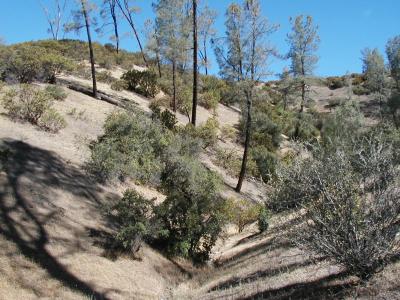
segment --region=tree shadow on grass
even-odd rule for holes
[[[315,260],[306,260],[299,262],[294,262],[273,268],[268,268],[264,270],[260,270],[247,275],[244,277],[234,277],[220,283],[209,290],[209,292],[226,289],[233,288],[239,285],[243,284],[247,284],[261,279],[262,278],[268,278],[276,276],[283,273],[288,273],[300,268],[303,268],[323,260],[323,257]]]
[[[323,277],[309,282],[289,284],[279,288],[262,291],[243,299],[249,300],[252,299],[269,299],[273,300],[306,299],[310,300],[329,299],[340,299],[344,298],[346,292],[358,283],[353,280],[349,280],[347,272],[340,272]]]
[[[52,277],[71,289],[95,299],[108,299],[106,295],[110,290],[102,294],[89,284],[80,279],[73,274],[54,257],[47,249],[50,239],[45,227],[50,221],[56,220],[58,226],[62,219],[58,217],[60,209],[54,203],[56,199],[48,189],[53,188],[59,189],[83,198],[95,208],[99,206],[98,195],[101,189],[88,179],[86,175],[77,168],[67,165],[53,153],[39,148],[34,147],[21,141],[7,140],[3,142],[8,151],[7,157],[3,161],[3,169],[6,175],[0,173],[0,233],[10,241],[14,243],[23,255],[37,264]],[[39,190],[41,197],[34,197]],[[33,183],[28,186],[27,181]]]

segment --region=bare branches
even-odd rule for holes
[[[40,0],[38,0],[40,5],[41,6],[44,13],[49,26],[48,31],[52,36],[53,40],[58,40],[60,32],[63,28],[63,24],[62,24],[64,16],[64,13],[66,8],[67,0],[62,1],[60,0],[53,0],[54,4],[54,11],[50,12],[50,11],[49,7],[45,6],[43,2]]]
[[[122,13],[132,29],[135,37],[137,41],[139,47],[145,64],[148,67],[147,59],[146,59],[140,39],[133,19],[133,14],[138,11],[138,9],[130,5],[130,1],[128,0],[115,0]]]

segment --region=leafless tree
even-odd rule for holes
[[[39,4],[40,4],[45,15],[47,22],[49,26],[48,31],[52,36],[53,40],[57,40],[59,39],[60,31],[62,30],[63,26],[62,21],[63,23],[64,13],[66,8],[67,0],[62,1],[60,0],[53,0],[54,11],[50,11],[50,8],[45,5],[41,0],[39,0]]]
[[[133,16],[134,12],[138,10],[136,9],[131,5],[130,0],[116,0],[116,3],[120,9],[126,20],[130,26],[133,32],[136,39],[142,55],[144,63],[148,68],[148,63],[146,58],[144,52],[140,38],[137,31]]]
[[[100,14],[104,22],[101,27],[96,30],[98,33],[103,31],[102,30],[106,27],[112,25],[113,29],[113,34],[111,38],[111,40],[115,42],[116,46],[116,52],[119,53],[120,43],[119,29],[117,9],[117,5],[116,0],[103,0],[103,6],[100,12]]]

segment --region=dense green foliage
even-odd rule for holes
[[[116,241],[121,244],[124,248],[136,253],[141,247],[143,240],[156,234],[156,228],[154,220],[155,219],[154,212],[154,200],[148,200],[134,190],[126,190],[122,198],[108,210],[108,215],[113,222],[117,225],[117,232],[115,236]]]
[[[202,140],[192,137],[185,131],[171,131],[165,126],[138,113],[126,112],[115,112],[105,122],[105,133],[92,147],[92,158],[89,164],[90,169],[101,178],[110,180],[128,178],[158,186],[167,196],[166,200],[158,206],[151,207],[152,213],[146,216],[140,210],[149,208],[150,204],[137,195],[130,192],[119,203],[119,215],[123,219],[118,223],[120,229],[115,237],[126,246],[136,248],[142,239],[157,240],[157,245],[164,245],[163,249],[172,255],[179,255],[192,258],[197,261],[202,261],[206,260],[220,232],[225,221],[222,212],[224,202],[219,195],[220,180],[217,175],[207,170],[197,159],[198,154],[202,147]],[[140,215],[133,216],[128,210],[131,205],[139,210]],[[157,230],[152,230],[149,224],[158,224]]]
[[[167,195],[166,199],[159,207],[157,211],[162,221],[164,227],[168,233],[165,237],[164,241],[167,247],[168,252],[192,258],[196,261],[204,261],[208,259],[208,256],[218,237],[224,223],[223,206],[224,202],[218,194],[220,186],[220,181],[217,175],[208,171],[200,162],[189,156],[182,156],[169,153],[162,179],[162,186]]]
[[[238,229],[239,233],[243,231],[246,226],[256,222],[261,218],[263,222],[267,222],[267,215],[261,215],[264,211],[264,206],[260,204],[255,204],[247,200],[243,199],[237,200],[239,199],[228,199],[225,204],[224,213],[230,222],[236,225]],[[262,228],[265,229],[265,227]]]
[[[155,97],[159,90],[157,83],[157,78],[156,74],[155,74],[150,71],[144,71],[130,70],[123,74],[121,78],[123,80],[127,83],[128,90],[133,91],[146,97]]]
[[[45,89],[46,93],[50,95],[52,99],[59,101],[62,101],[66,99],[67,98],[67,94],[64,89],[60,86],[56,85],[47,85]]]
[[[115,112],[108,117],[105,124],[105,133],[92,147],[92,158],[88,167],[102,179],[118,179],[122,180],[128,177],[144,183],[154,183],[158,182],[163,166],[161,156],[166,147],[171,143],[171,136],[165,131],[161,125],[139,114],[135,117],[132,113],[124,112]]]
[[[345,78],[341,77],[328,77],[326,78],[328,87],[332,90],[338,89],[344,87],[346,83],[345,80]]]

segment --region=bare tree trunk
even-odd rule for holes
[[[176,113],[177,109],[176,100],[176,63],[175,58],[172,62],[172,69],[173,87],[173,100],[172,107],[174,112]]]
[[[294,134],[294,138],[298,138],[300,134],[300,128],[301,124],[302,114],[304,110],[305,101],[306,91],[306,85],[304,80],[303,80],[301,88],[302,88],[302,96],[299,113],[298,120],[297,120]]]
[[[116,40],[116,47],[117,55],[119,52],[119,41],[120,43],[118,28],[118,22],[116,13],[115,8],[116,0],[111,0],[113,1],[109,2],[110,8],[111,16],[113,20],[114,32]]]
[[[205,74],[208,75],[208,60],[207,49],[206,40],[204,40],[203,43],[204,58],[205,70]]]
[[[93,47],[91,38],[90,27],[89,17],[87,11],[86,5],[85,4],[85,0],[81,0],[82,7],[82,11],[84,16],[86,29],[87,33],[89,48],[90,58],[91,68],[93,87],[93,97],[97,99],[97,85],[96,80],[95,61]]]
[[[248,154],[250,146],[251,132],[252,114],[251,116],[252,104],[252,96],[251,92],[247,91],[246,90],[247,110],[247,115],[246,128],[244,152],[242,161],[241,170],[239,176],[239,178],[235,191],[239,193],[241,192],[243,182],[245,178],[246,171],[248,158]]]
[[[128,22],[133,31],[138,44],[140,49],[143,60],[146,66],[147,67],[148,67],[148,63],[144,53],[142,45],[135,26],[133,21],[130,8],[127,0],[123,0],[124,6],[124,8],[122,5],[120,1],[122,0],[116,0],[116,2],[120,9],[123,14]]]
[[[197,0],[193,0],[193,91],[192,112],[192,120],[191,120],[193,125],[196,126],[197,103],[198,101],[198,48],[197,27]]]
[[[160,79],[162,76],[161,65],[159,53],[157,51],[156,55],[157,65],[159,76]]]

